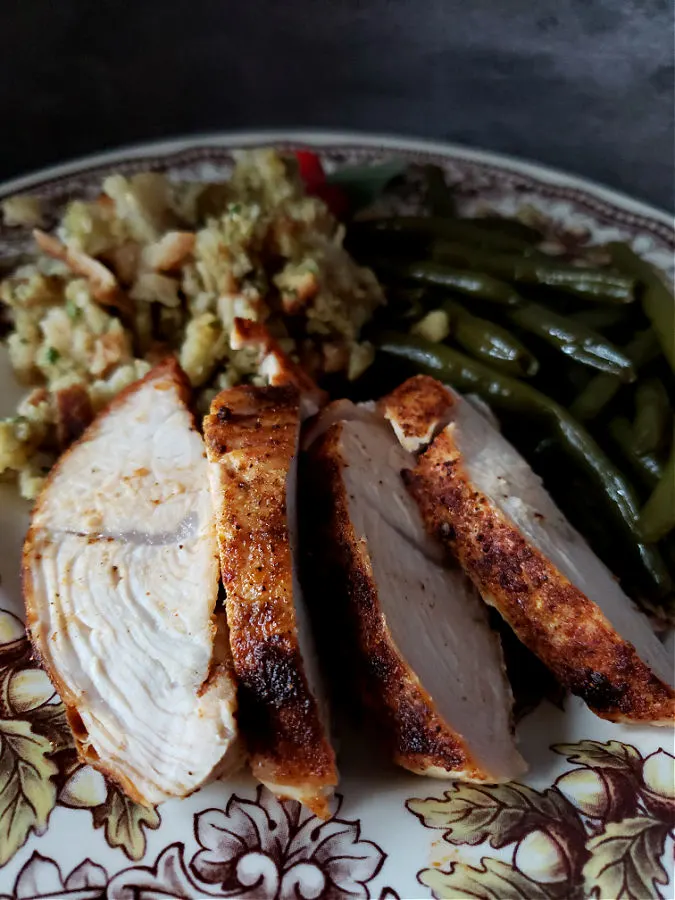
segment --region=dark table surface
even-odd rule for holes
[[[606,183],[666,209],[675,207],[673,2],[667,0],[465,0],[135,0],[1,0],[0,5],[0,179],[78,155],[139,141],[194,132],[272,127],[345,128],[447,139],[541,161]]]

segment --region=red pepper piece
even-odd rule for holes
[[[299,173],[301,178],[305,185],[308,192],[313,193],[318,186],[325,184],[326,176],[320,158],[315,152],[307,150],[299,150],[294,152],[298,163]]]
[[[335,218],[342,219],[346,217],[350,209],[350,202],[348,197],[340,185],[334,184],[326,183],[317,187],[309,193],[323,201]]]

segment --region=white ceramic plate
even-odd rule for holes
[[[358,735],[343,735],[340,754],[341,784],[333,818],[324,824],[291,802],[280,803],[246,776],[210,786],[187,799],[149,810],[136,806],[93,770],[76,762],[58,697],[32,658],[21,624],[20,551],[28,510],[7,484],[0,487],[0,898],[199,898],[216,896],[285,900],[428,897],[547,900],[578,898],[672,898],[674,893],[675,762],[672,730],[614,726],[593,716],[578,699],[567,698],[562,709],[545,700],[519,723],[519,739],[532,769],[524,783],[495,788],[453,785],[408,775],[389,766],[372,746]],[[672,272],[674,237],[670,216],[602,187],[531,164],[454,146],[341,134],[256,134],[183,139],[93,157],[23,178],[0,187],[0,197],[28,189],[58,202],[94,190],[107,170],[131,172],[153,167],[183,178],[220,179],[229,172],[232,148],[263,144],[319,146],[328,166],[395,155],[443,164],[465,213],[486,205],[507,215],[527,204],[549,219],[561,240],[574,245],[589,241],[626,240],[654,263]],[[0,415],[12,412],[18,392],[5,357],[0,356]],[[26,237],[0,227],[0,257],[18,249]]]

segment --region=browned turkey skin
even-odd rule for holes
[[[404,476],[408,489],[415,498],[429,531],[453,552],[486,601],[500,612],[519,637],[553,672],[566,688],[582,697],[599,716],[614,721],[670,725],[675,715],[674,665],[646,619],[623,592],[615,578],[595,556],[581,536],[566,521],[530,467],[484,415],[456,393],[449,390],[444,426]],[[406,410],[418,408],[430,391],[438,391],[438,383],[421,375],[402,386],[407,402],[399,407],[398,429],[415,428],[416,416],[407,417]]]
[[[213,402],[204,425],[227,611],[234,667],[240,687],[240,723],[248,747],[253,774],[278,795],[300,800],[320,816],[327,816],[334,786],[337,782],[337,770],[321,706],[321,687],[294,569],[295,462],[300,424],[299,395],[295,386],[257,388],[244,386],[221,392]]]

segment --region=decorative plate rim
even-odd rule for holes
[[[672,230],[675,226],[675,215],[596,181],[518,156],[480,149],[458,143],[386,134],[341,130],[283,129],[266,129],[258,131],[237,131],[197,133],[121,146],[115,149],[81,156],[56,165],[40,168],[0,183],[0,197],[23,191],[33,186],[101,167],[108,167],[118,162],[138,160],[153,156],[166,157],[193,150],[242,148],[262,144],[307,144],[322,148],[377,149],[442,156],[501,169],[559,188],[565,188],[587,194],[599,201],[633,214],[652,219]]]

